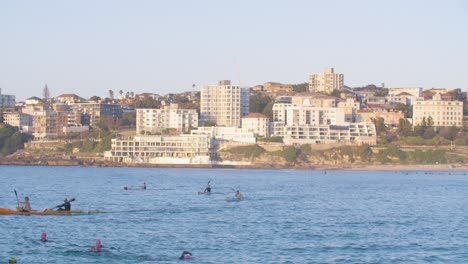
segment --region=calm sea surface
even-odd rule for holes
[[[71,209],[102,210],[107,213],[66,216],[20,216],[0,215],[0,263],[6,263],[9,256],[16,256],[18,263],[181,263],[177,258],[183,250],[191,251],[195,257],[189,263],[468,263],[468,172],[376,172],[260,170],[183,169],[97,168],[71,167],[30,167],[0,166],[0,207],[11,208],[16,207],[15,188],[20,197],[29,196],[33,209],[41,210],[61,204],[64,197],[75,198]],[[241,202],[225,202],[226,196],[233,196],[233,189],[239,189],[247,198]],[[96,239],[101,239],[104,246],[102,253],[89,252]],[[210,179],[214,195],[197,195]],[[124,186],[137,186],[147,182],[148,190],[123,190]],[[43,231],[47,232],[49,242],[41,243],[40,238]]]

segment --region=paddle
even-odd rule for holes
[[[14,192],[16,196],[18,208],[20,206],[19,203],[18,194],[17,196],[17,192],[14,188]]]
[[[60,204],[62,205],[58,205],[50,209],[45,209],[48,210],[52,210],[56,208],[58,208],[64,206],[64,204]],[[75,201],[75,198],[73,198],[68,201],[71,202]]]

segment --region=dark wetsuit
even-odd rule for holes
[[[57,210],[61,210],[70,211],[71,209],[71,203],[68,201],[66,202],[60,206],[61,207]]]
[[[206,188],[204,192],[211,193],[211,187],[209,186],[207,187]]]

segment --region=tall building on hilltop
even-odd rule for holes
[[[335,74],[333,68],[325,68],[324,73],[322,74],[311,74],[309,80],[309,92],[317,92],[331,94],[335,90],[339,90],[343,88],[344,82],[344,74]]]
[[[222,81],[219,81],[218,85],[201,86],[200,113],[200,122],[211,122],[219,126],[231,126],[240,127],[241,123],[241,118],[249,113],[249,89],[245,87],[233,86],[229,80]]]

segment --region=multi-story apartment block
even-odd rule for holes
[[[335,90],[341,90],[344,85],[344,74],[335,74],[333,68],[325,68],[324,73],[322,74],[311,74],[309,78],[309,92],[317,92],[331,94]]]
[[[128,162],[162,164],[209,164],[212,156],[212,144],[211,137],[207,135],[192,135],[185,134],[177,136],[139,136],[124,138],[112,139],[111,151],[105,153],[105,159],[117,162]]]
[[[430,116],[433,122],[433,126],[450,126],[463,127],[463,101],[447,101],[441,100],[441,97],[439,93],[435,94],[432,100],[419,100],[413,103],[413,126],[416,126],[422,124],[423,118],[427,122]]]
[[[200,118],[201,122],[212,122],[219,126],[232,126],[239,127],[241,124],[241,118],[249,113],[249,89],[244,87],[236,86],[231,85],[231,81],[220,81],[219,85],[203,86],[201,87],[200,112]]]
[[[275,103],[273,106],[273,134],[276,136],[284,136],[284,127],[290,125],[306,126],[309,125],[341,125],[345,124],[345,116],[342,108],[328,107],[317,107],[310,105],[299,105],[283,103]]]
[[[3,115],[4,123],[8,124],[14,127],[17,127],[20,132],[23,133],[32,133],[32,123],[33,119],[31,115],[18,112],[14,111],[15,112],[9,112],[3,113]]]
[[[85,103],[76,103],[72,105],[72,111],[76,111],[89,117],[89,125],[92,127],[100,127],[101,123],[101,117],[106,116],[116,118],[122,118],[122,107],[118,104],[112,104],[92,102],[87,102]]]
[[[263,114],[259,113],[250,113],[242,118],[242,129],[245,130],[254,132],[257,136],[265,137],[269,137],[270,133],[269,118]]]
[[[43,111],[38,111],[33,114],[33,135],[36,139],[39,138],[54,137],[58,136],[57,113],[57,112],[49,110],[45,110]]]
[[[1,87],[0,89],[0,111],[5,108],[11,108],[15,106],[15,96],[13,95],[8,95],[2,94]]]
[[[164,129],[169,128],[173,128],[180,132],[189,132],[190,129],[198,127],[198,112],[194,109],[179,109],[177,104],[164,105],[161,109],[137,109],[136,122],[136,134],[139,135],[160,133]]]
[[[43,105],[43,100],[37,97],[33,96],[34,97],[31,97],[25,100],[25,104],[28,105]]]

